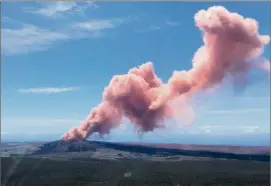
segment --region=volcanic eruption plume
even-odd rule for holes
[[[258,34],[258,24],[256,20],[248,18],[244,18],[240,15],[236,13],[232,13],[223,7],[219,6],[215,6],[205,10],[201,10],[195,14],[194,20],[196,25],[202,32],[204,45],[197,50],[192,60],[193,68],[187,71],[174,71],[172,76],[167,83],[163,83],[155,74],[152,62],[148,62],[136,68],[131,68],[127,74],[114,76],[107,87],[104,89],[102,102],[96,108],[92,109],[88,117],[81,125],[68,131],[63,137],[64,140],[71,139],[84,139],[96,132],[102,135],[109,133],[111,129],[120,125],[124,117],[129,119],[136,126],[139,131],[144,132],[151,131],[159,127],[163,127],[164,120],[181,114],[182,110],[175,105],[187,104],[190,98],[198,92],[212,87],[220,83],[228,75],[235,77],[245,76],[249,69],[253,66],[267,70],[270,70],[270,63],[260,57],[263,51],[263,46],[269,44],[270,37]]]

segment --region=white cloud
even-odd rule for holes
[[[206,136],[233,136],[257,134],[257,135],[270,134],[270,127],[268,126],[247,125],[241,124],[243,125],[232,125],[234,124],[224,125],[213,124],[211,125],[192,125],[188,127],[184,128],[173,127],[169,128],[167,127],[164,129],[159,129],[154,131],[153,133],[159,135],[185,135]]]
[[[201,132],[199,133],[202,133],[214,135],[238,135],[248,133],[254,133],[269,134],[270,132],[270,127],[265,126],[249,125],[203,125],[205,126],[199,126],[196,130]]]
[[[179,22],[174,21],[166,20],[166,24],[170,26],[178,26],[179,24]]]
[[[85,2],[64,2],[60,1],[58,2],[47,2],[43,7],[37,10],[31,11],[28,12],[32,13],[37,14],[48,17],[54,17],[62,15],[66,13],[73,12],[81,12],[85,10],[90,7],[94,8],[98,8],[99,6],[94,3],[89,1]]]
[[[209,110],[205,111],[205,113],[210,114],[246,114],[257,113],[268,112],[271,110],[268,108],[253,108],[249,109],[237,109],[221,110]]]
[[[161,29],[161,27],[157,25],[151,25],[145,28],[137,29],[136,28],[136,32],[140,33],[144,33],[152,31],[159,30]]]
[[[241,100],[248,101],[252,101],[250,100],[254,101],[256,100],[256,101],[260,100],[258,101],[268,101],[266,102],[270,101],[270,97],[266,96],[238,96],[234,97],[230,97],[224,98],[231,101],[237,101]]]
[[[247,133],[253,133],[258,131],[259,127],[257,126],[250,126],[252,127],[248,127],[244,128],[244,131],[242,132]]]
[[[161,30],[162,28],[166,28],[160,25],[150,25],[147,27],[134,30],[139,33],[144,33],[148,32]],[[166,20],[165,24],[172,27],[174,26],[178,26],[179,24],[179,22],[172,21]]]
[[[101,33],[107,29],[114,29],[121,25],[130,22],[132,19],[130,17],[124,18],[98,19],[81,22],[73,23],[69,26],[65,26],[60,29],[56,29],[54,30],[41,28],[37,26],[30,24],[26,24],[22,22],[11,19],[5,17],[5,24],[10,23],[20,27],[13,28],[1,28],[2,36],[1,44],[2,46],[2,51],[1,51],[3,55],[12,55],[29,53],[38,51],[42,51],[46,50],[59,41],[63,41],[79,39],[86,38],[96,38],[101,36]]]
[[[50,2],[46,4],[48,5],[33,12],[34,13],[39,14],[45,16],[49,16],[49,17],[57,15],[59,13],[61,13],[69,11],[73,9],[76,5],[76,3],[74,2]]]
[[[130,22],[132,20],[128,17],[126,18],[120,18],[102,19],[93,19],[88,21],[82,22],[77,23],[73,24],[73,28],[78,29],[82,31],[86,31],[90,32],[101,31],[103,30],[116,28],[116,27],[121,25],[122,24]]]
[[[36,26],[28,24],[24,24],[21,28],[12,29],[8,28],[2,28],[1,30],[2,34],[1,38],[2,52],[5,55],[19,54],[31,52],[35,51],[39,51],[47,49],[50,45],[59,40],[65,40],[70,39],[68,35],[64,33],[56,31],[52,31],[47,29],[40,28]]]
[[[115,28],[116,25],[110,20],[90,20],[90,21],[78,23],[73,26],[76,27],[76,28],[88,31],[94,31],[108,29]]]
[[[212,131],[209,129],[205,129],[204,133],[210,133]]]
[[[77,91],[79,90],[79,87],[72,87],[56,88],[57,87],[53,88],[48,87],[46,88],[34,88],[22,89],[18,89],[18,92],[23,93],[43,93],[47,94],[58,93],[64,92]]]

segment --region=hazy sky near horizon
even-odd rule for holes
[[[206,9],[211,6],[221,5],[231,11],[256,19],[259,23],[260,33],[270,35],[270,10],[269,2],[196,3],[168,2],[101,2],[97,3],[83,2],[10,3],[2,2],[1,54],[2,60],[1,84],[2,88],[1,101],[1,139],[32,140],[45,140],[58,139],[64,133],[73,126],[78,126],[80,122],[86,118],[91,108],[95,106],[100,102],[103,89],[109,82],[113,75],[126,73],[129,69],[148,61],[153,62],[156,72],[163,81],[167,81],[174,70],[187,70],[191,68],[191,61],[194,53],[202,44],[201,32],[194,25],[194,14],[201,9]],[[270,133],[270,83],[269,76],[258,71],[251,71],[250,76],[250,84],[244,92],[237,95],[233,92],[231,85],[226,82],[215,92],[199,95],[197,102],[193,103],[197,114],[194,122],[185,128],[179,127],[182,121],[168,121],[164,130],[159,129],[140,138],[128,122],[115,130],[105,139],[119,141],[134,141],[141,140],[163,142],[177,142],[196,143],[203,142],[205,138],[207,143],[223,141],[232,144],[239,143],[237,139],[249,142],[246,143],[268,144]],[[269,59],[270,44],[265,49],[264,56]]]

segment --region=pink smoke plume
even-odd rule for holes
[[[152,62],[148,62],[136,68],[131,68],[127,74],[114,76],[107,87],[104,89],[102,102],[96,108],[92,109],[86,120],[79,126],[70,130],[61,138],[65,140],[72,139],[84,139],[97,131],[100,135],[108,134],[111,129],[120,125],[124,117],[128,118],[137,128],[141,132],[153,131],[156,128],[163,127],[165,119],[177,116],[182,116],[185,112],[186,108],[191,109],[187,107],[189,99],[199,91],[209,89],[218,84],[228,75],[235,77],[244,77],[250,68],[254,66],[270,71],[270,62],[260,59],[263,50],[263,46],[269,44],[270,37],[258,34],[258,24],[256,20],[248,18],[244,18],[240,15],[236,13],[232,13],[223,7],[219,6],[215,6],[205,10],[201,10],[195,14],[194,20],[196,25],[202,32],[204,45],[198,49],[192,60],[193,68],[187,71],[174,71],[172,76],[167,83],[163,83],[155,74]],[[245,83],[245,78],[242,78],[238,83]]]

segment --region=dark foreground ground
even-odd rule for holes
[[[22,158],[18,157],[6,157],[2,159],[1,174],[2,186],[118,186],[207,186],[270,186],[270,181],[269,176],[270,172],[269,170],[270,162],[265,162],[241,160],[204,160],[164,161],[129,160],[122,159],[120,160],[107,160],[88,158],[79,158],[71,160],[64,159],[40,158],[27,157]]]

